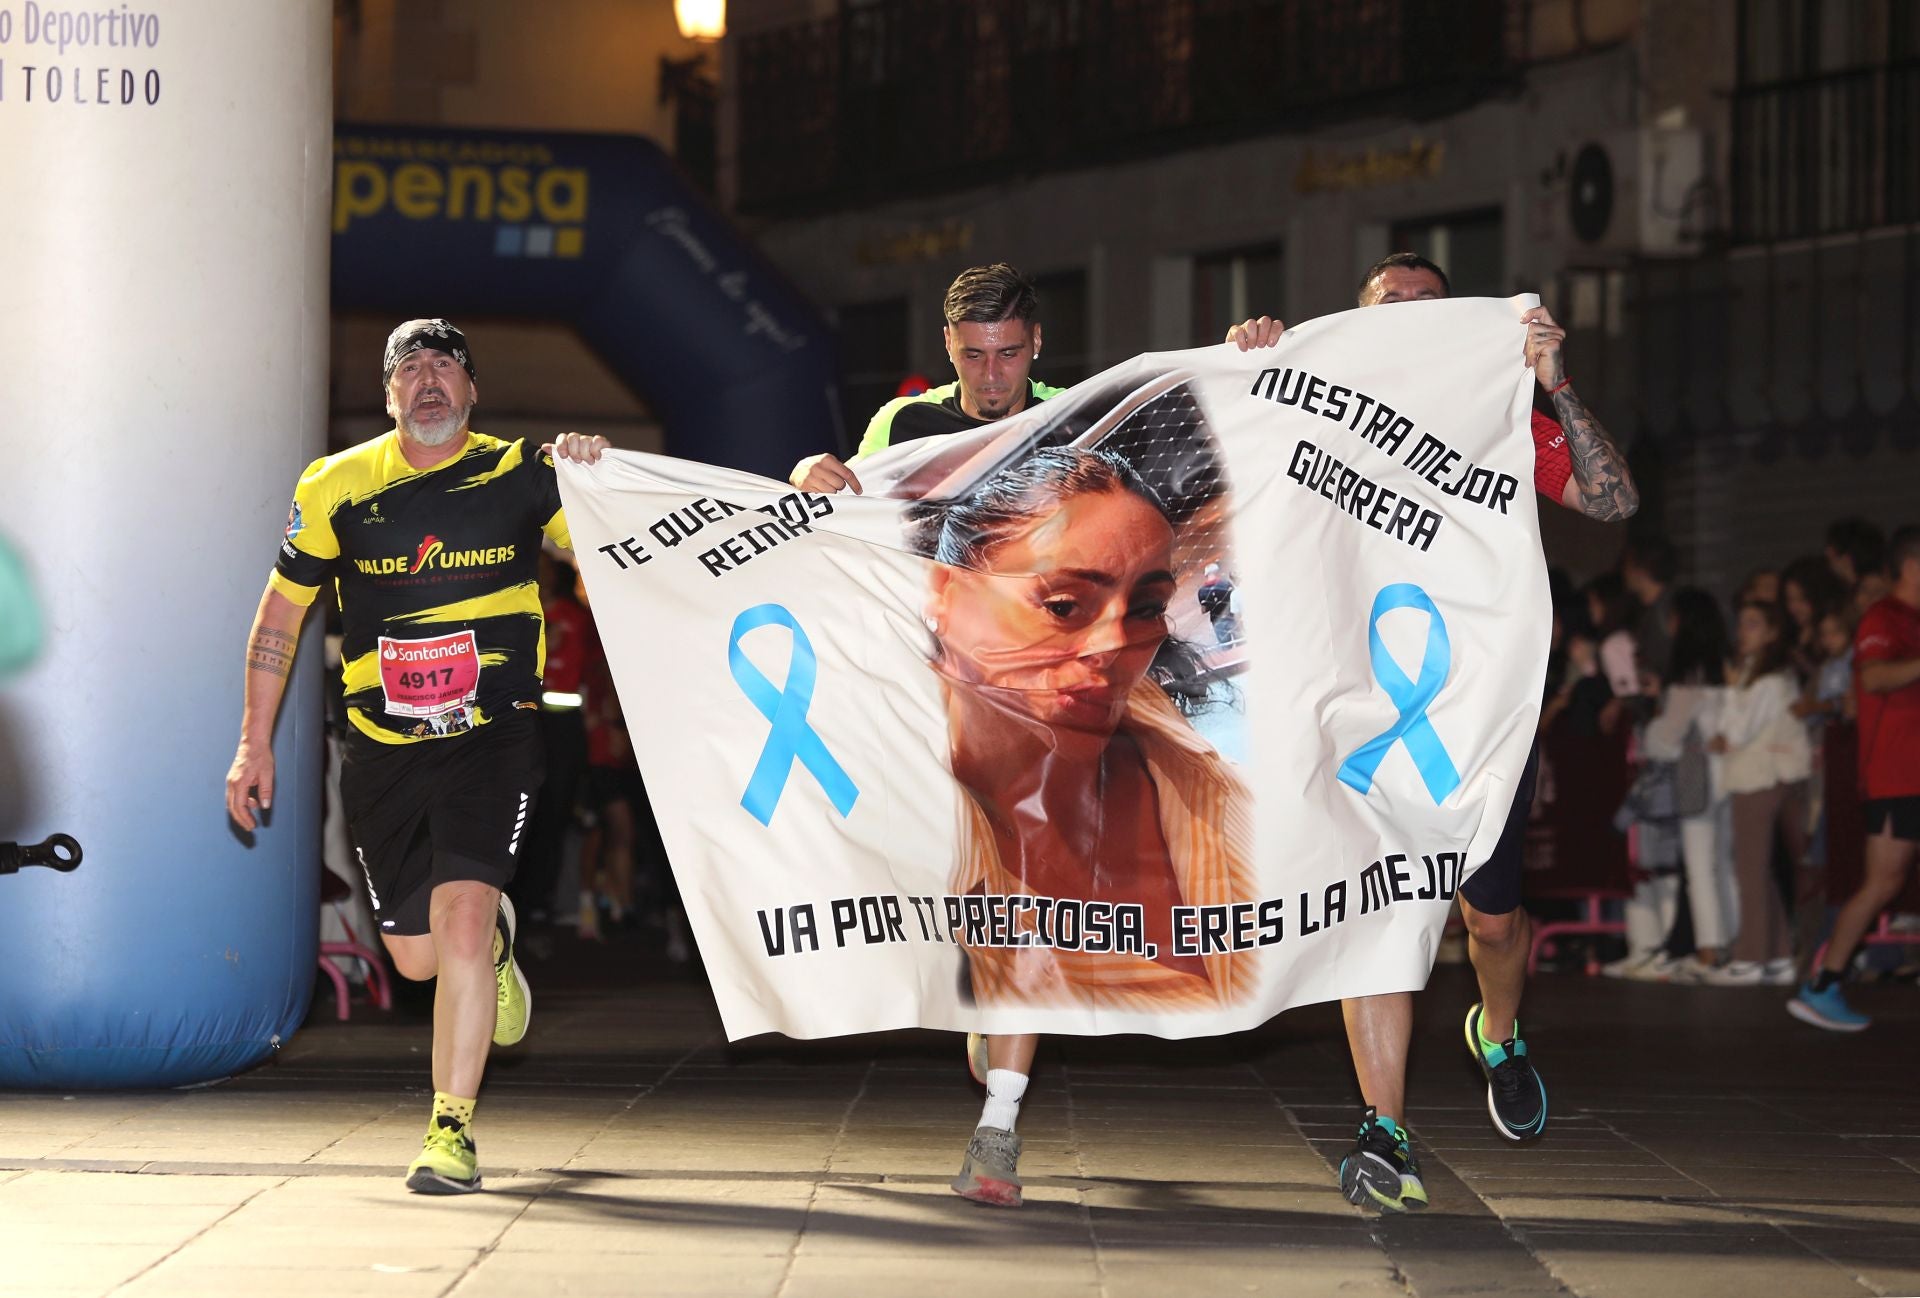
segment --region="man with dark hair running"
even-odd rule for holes
[[[916,396],[895,398],[881,407],[870,420],[857,450],[856,459],[905,441],[973,429],[1010,416],[1062,392],[1029,377],[1031,369],[1041,352],[1043,340],[1034,285],[1020,271],[1004,262],[964,270],[951,284],[943,303],[943,343],[957,380]],[[859,482],[847,465],[830,453],[807,458],[796,465],[789,481],[802,490],[827,493],[851,486],[857,493]]]
[[[1885,551],[1891,591],[1867,609],[1856,632],[1854,653],[1861,790],[1866,831],[1865,872],[1861,884],[1836,917],[1824,960],[1787,1006],[1790,1013],[1808,1024],[1835,1031],[1860,1031],[1871,1021],[1848,1004],[1839,985],[1854,951],[1878,915],[1900,895],[1920,848],[1920,525],[1897,530]]]
[[[1012,265],[998,263],[964,270],[951,284],[943,303],[943,340],[957,380],[915,397],[896,398],[882,406],[869,423],[854,460],[908,440],[967,431],[1014,414],[1062,392],[1029,377],[1043,345],[1037,298],[1032,282]],[[1021,1141],[1014,1130],[1040,1037],[1034,1034],[987,1036],[968,1034],[967,1057],[970,1073],[988,1092],[983,1112],[952,1187],[973,1201],[1009,1207],[1021,1204],[1021,1184],[1016,1173]],[[853,469],[830,453],[803,459],[793,470],[789,481],[800,490],[824,493],[862,489]]]
[[[1531,939],[1530,923],[1521,905],[1522,848],[1539,762],[1538,740],[1529,756],[1503,832],[1490,858],[1458,891],[1482,999],[1468,1010],[1465,1022],[1466,1045],[1488,1080],[1488,1108],[1497,1131],[1516,1142],[1540,1135],[1547,1118],[1546,1091],[1534,1068],[1517,1022]],[[1341,1162],[1342,1191],[1350,1201],[1396,1211],[1425,1207],[1427,1197],[1404,1125],[1406,1074],[1412,1026],[1412,995],[1405,992],[1347,999],[1342,1008],[1365,1108],[1353,1151]],[[1556,417],[1533,413],[1536,488],[1541,494],[1599,521],[1620,522],[1638,510],[1638,492],[1622,454],[1570,385],[1561,351],[1565,332],[1542,306],[1521,316],[1527,330],[1523,358],[1554,407]],[[1361,307],[1450,297],[1450,286],[1442,268],[1414,253],[1392,253],[1368,269],[1358,292]],[[1226,341],[1245,349],[1275,345],[1285,329],[1283,322],[1264,316],[1230,328]]]
[[[387,950],[401,976],[436,982],[432,1049],[433,1106],[421,1153],[408,1168],[407,1188],[429,1194],[469,1193],[481,1187],[471,1123],[490,1044],[513,1045],[526,1034],[531,998],[513,955],[515,913],[504,897],[541,780],[542,756],[537,721],[544,651],[538,563],[542,535],[570,546],[551,457],[535,447],[485,436],[468,428],[478,389],[467,339],[445,319],[402,323],[387,340],[383,380],[393,430],[307,467],[296,487],[289,521],[249,636],[241,740],[227,779],[226,806],[237,826],[252,834],[274,797],[271,737],[304,617],[323,584],[333,583],[344,628],[343,680],[350,723],[340,787],[346,818]],[[596,462],[607,440],[569,432],[552,450],[570,459]]]

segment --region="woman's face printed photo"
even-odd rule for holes
[[[1055,502],[1000,539],[987,554],[987,571],[945,566],[936,568],[928,612],[942,646],[941,667],[954,679],[993,691],[997,701],[1045,724],[1071,730],[1110,734],[1119,726],[1129,692],[1141,681],[1167,633],[1167,608],[1174,595],[1173,529],[1159,510],[1132,491],[1118,488],[1077,494]]]

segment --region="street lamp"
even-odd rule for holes
[[[674,154],[677,162],[702,191],[713,194],[717,178],[718,84],[709,71],[708,47],[725,37],[725,0],[675,0],[675,17],[682,38],[696,43],[696,49],[684,59],[660,54],[659,102],[674,105]]]
[[[675,0],[674,7],[676,20],[681,36],[685,39],[704,42],[717,41],[725,37],[725,0]]]

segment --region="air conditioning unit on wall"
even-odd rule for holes
[[[1694,253],[1715,219],[1712,186],[1706,171],[1705,141],[1701,131],[1689,128],[1648,127],[1633,131],[1615,132],[1571,144],[1542,177],[1550,207],[1557,198],[1560,238],[1569,260],[1585,261],[1612,256],[1670,256]]]

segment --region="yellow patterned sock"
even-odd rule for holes
[[[461,1098],[437,1091],[434,1096],[433,1112],[430,1121],[431,1126],[444,1116],[451,1117],[462,1127],[470,1126],[478,1098]]]

